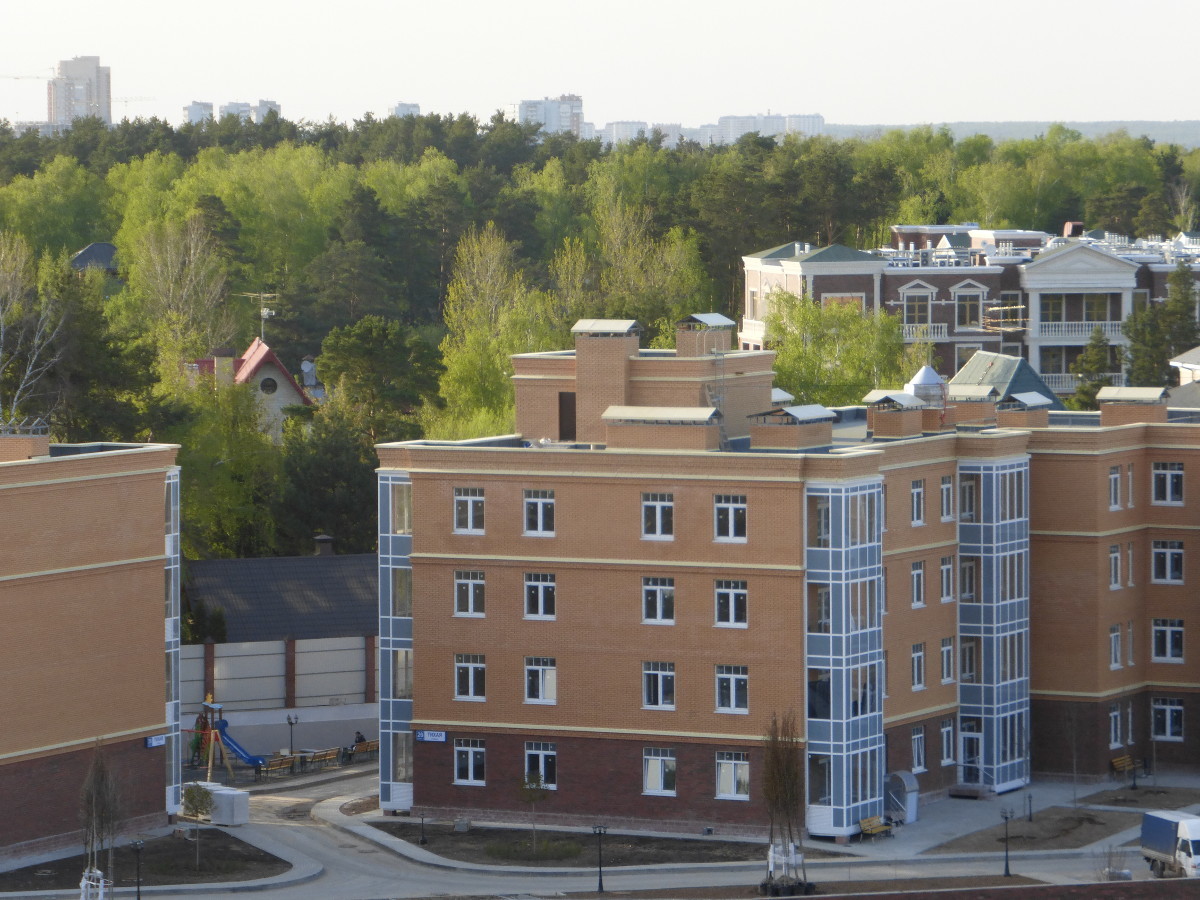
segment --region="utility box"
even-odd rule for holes
[[[248,792],[221,787],[211,791],[213,799],[213,806],[210,817],[211,823],[215,825],[231,826],[249,823],[249,796]]]

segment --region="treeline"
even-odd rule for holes
[[[315,530],[334,534],[343,550],[370,548],[372,442],[420,435],[462,436],[512,427],[508,354],[567,345],[570,323],[582,316],[637,318],[652,342],[670,345],[673,321],[684,313],[713,310],[740,315],[741,256],[792,240],[868,248],[886,242],[889,224],[957,221],[1058,232],[1067,219],[1131,235],[1193,229],[1200,176],[1200,153],[1118,133],[1094,140],[1057,126],[1035,140],[995,143],[980,135],[956,141],[947,130],[895,131],[872,140],[747,136],[729,147],[664,146],[659,134],[613,148],[504,121],[435,115],[342,123],[292,123],[271,114],[260,126],[233,118],[176,128],[157,120],[125,122],[111,129],[89,119],[50,139],[0,126],[0,409],[5,419],[42,415],[59,439],[176,440],[184,446],[188,554],[196,556],[303,552]],[[196,384],[186,365],[220,345],[243,349],[259,330],[291,369],[313,355],[333,400],[291,423],[281,453],[256,428],[252,401]],[[96,240],[117,245],[117,276],[73,274],[67,255]]]

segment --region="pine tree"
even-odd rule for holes
[[[1070,399],[1070,407],[1081,410],[1093,410],[1098,408],[1096,397],[1100,388],[1111,384],[1110,374],[1114,368],[1111,361],[1112,356],[1110,343],[1101,327],[1097,326],[1093,331],[1087,345],[1083,351],[1070,366],[1071,372],[1079,377],[1074,397]]]

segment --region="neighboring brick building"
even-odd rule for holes
[[[555,789],[537,810],[546,820],[621,822],[687,830],[763,828],[762,745],[771,715],[795,711],[804,738],[806,827],[814,834],[846,837],[864,817],[888,812],[885,791],[914,779],[921,797],[1009,790],[1027,784],[1032,771],[1104,776],[1116,755],[1184,763],[1200,743],[1192,702],[1197,665],[1184,666],[1183,572],[1196,568],[1182,498],[1200,496],[1200,425],[1170,422],[1159,398],[1120,394],[1096,414],[1052,413],[1035,393],[994,396],[926,385],[928,369],[904,391],[873,391],[865,408],[771,407],[771,352],[730,349],[732,321],[698,315],[681,323],[675,352],[639,349],[637,323],[588,319],[575,326],[576,350],[514,356],[518,434],[463,442],[417,441],[380,445],[381,723],[383,808],[482,814],[522,810],[521,778],[533,770]],[[1110,546],[1120,544],[1120,570],[1137,576],[1110,583]],[[1119,624],[1120,660],[1110,656],[1113,624]]]
[[[771,290],[780,289],[826,302],[852,303],[865,311],[884,310],[900,317],[907,341],[926,340],[933,344],[939,360],[935,367],[947,377],[960,369],[978,349],[1025,357],[1051,388],[1059,394],[1073,393],[1077,379],[1069,368],[1099,326],[1113,347],[1111,384],[1125,384],[1115,348],[1128,344],[1120,325],[1141,304],[1166,297],[1168,276],[1181,260],[1200,275],[1199,245],[1183,233],[1172,240],[1136,240],[1103,234],[1071,239],[1032,231],[983,229],[973,225],[915,226],[893,225],[891,245],[868,253],[837,245],[820,248],[794,242],[743,257],[745,276],[744,316],[739,339],[745,349],[765,346]]]
[[[179,808],[180,770],[177,660],[179,643],[179,484],[175,445],[98,444],[51,445],[46,435],[0,433],[0,682],[4,687],[0,718],[0,858],[80,843],[79,794],[99,739],[119,781],[126,828],[134,830],[162,824]]]

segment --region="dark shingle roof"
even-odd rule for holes
[[[73,268],[81,271],[88,268],[98,268],[115,273],[118,268],[116,257],[117,248],[114,244],[107,242],[95,242],[88,245],[73,255],[70,261]]]
[[[220,607],[225,612],[228,642],[237,642],[365,636],[378,634],[377,556],[370,554],[274,558],[189,561],[184,586],[189,603],[203,602],[208,611]]]
[[[1060,410],[1066,408],[1024,358],[978,350],[949,382],[948,389],[952,396],[954,386],[973,385],[990,385],[996,388],[1002,401],[1006,400],[1016,394],[1034,392],[1054,399],[1051,409]]]

